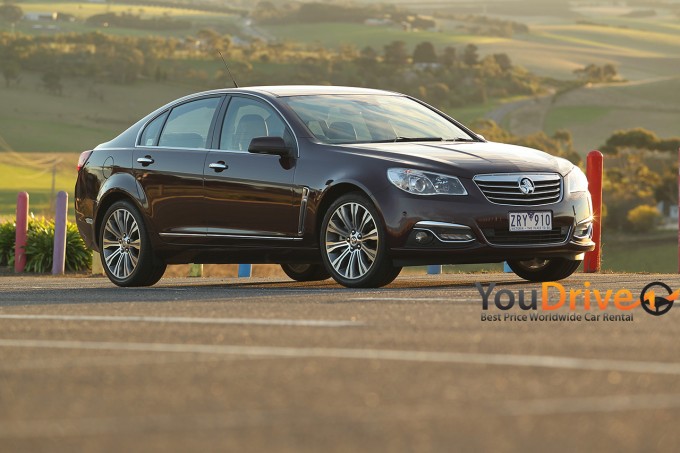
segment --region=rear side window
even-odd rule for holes
[[[167,116],[167,111],[149,123],[142,134],[139,144],[142,146],[156,146],[161,129],[164,123]]]
[[[207,144],[210,127],[216,110],[219,105],[221,98],[207,98],[185,103],[172,109],[169,115],[160,137],[159,146],[163,147],[186,148],[205,148]]]

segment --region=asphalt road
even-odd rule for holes
[[[678,451],[680,410],[680,307],[656,318],[638,307],[626,312],[615,308],[611,297],[606,311],[591,307],[590,315],[600,315],[597,321],[481,321],[482,314],[497,315],[552,314],[587,314],[579,295],[575,310],[533,311],[496,309],[492,298],[500,290],[525,291],[525,302],[540,285],[524,283],[511,273],[404,277],[380,290],[347,290],[329,282],[307,284],[261,279],[164,279],[154,288],[120,289],[101,278],[0,277],[0,451],[282,451],[287,452],[356,451]],[[636,299],[644,285],[655,280],[680,288],[678,275],[578,274],[564,282],[566,289],[610,290],[630,289]],[[499,283],[492,292],[490,309],[484,312],[476,283]],[[632,314],[632,321],[604,321],[604,314]],[[511,296],[505,291],[499,301],[505,305]],[[548,303],[558,302],[554,288]]]

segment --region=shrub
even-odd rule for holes
[[[13,221],[7,221],[0,224],[0,266],[9,266],[13,264],[14,258],[15,232],[15,226]]]
[[[661,216],[658,210],[655,206],[647,205],[640,205],[630,210],[627,215],[627,219],[630,224],[633,231],[638,232],[649,232],[656,226]]]
[[[54,221],[45,219],[29,219],[27,243],[25,250],[27,260],[25,270],[29,272],[43,273],[51,271],[53,263]],[[81,237],[74,223],[67,223],[65,271],[81,271],[91,268],[92,256]],[[15,227],[14,221],[0,224],[0,265],[12,265],[14,261]]]
[[[76,223],[67,223],[66,246],[66,260],[65,267],[67,271],[78,271],[91,269],[92,263],[92,253],[87,247],[79,232]]]
[[[42,273],[51,271],[53,260],[54,222],[44,219],[33,219],[29,222],[27,242],[25,249],[26,255],[26,264],[25,271],[30,272]]]

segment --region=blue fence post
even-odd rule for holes
[[[428,265],[427,270],[427,274],[433,275],[437,275],[442,273],[442,265]]]
[[[503,262],[503,271],[506,273],[511,273],[513,272],[511,268],[510,267],[507,262]]]
[[[238,267],[238,277],[241,278],[249,278],[251,277],[252,269],[252,265],[250,264],[239,264]]]

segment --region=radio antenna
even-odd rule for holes
[[[225,60],[220,51],[221,50],[217,50],[218,53],[222,60],[224,65],[227,70],[230,77],[231,78],[235,88],[239,88],[239,87],[232,74]]]

